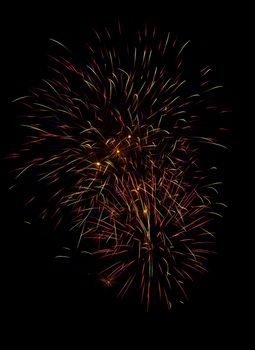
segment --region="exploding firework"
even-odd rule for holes
[[[224,147],[210,134],[218,128],[212,127],[209,136],[202,133],[203,125],[225,113],[215,103],[219,86],[214,86],[209,77],[211,69],[208,65],[191,72],[185,63],[184,54],[188,42],[180,45],[174,36],[159,37],[155,28],[150,29],[146,26],[128,41],[119,24],[116,32],[112,33],[107,29],[100,35],[95,31],[95,42],[85,48],[86,54],[76,62],[70,50],[56,40],[51,40],[62,54],[50,56],[49,76],[27,96],[17,99],[25,107],[24,126],[26,130],[26,138],[21,150],[12,156],[22,161],[15,179],[27,178],[36,184],[30,186],[37,191],[28,198],[27,204],[39,202],[42,209],[40,214],[43,218],[49,215],[59,226],[66,217],[70,223],[69,231],[79,234],[77,246],[80,252],[95,256],[100,261],[99,278],[106,286],[117,288],[119,296],[123,296],[134,286],[139,286],[140,299],[148,309],[152,299],[164,301],[170,310],[173,301],[186,299],[185,283],[192,280],[197,273],[206,271],[207,256],[212,250],[213,234],[211,230],[212,223],[219,214],[217,208],[221,203],[215,203],[218,183],[210,175],[215,166],[201,156],[203,150],[213,146]]]

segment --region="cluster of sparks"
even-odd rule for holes
[[[70,230],[80,233],[77,247],[81,252],[98,257],[102,267],[98,273],[100,280],[108,287],[116,286],[119,296],[123,297],[132,286],[139,286],[140,299],[148,309],[152,299],[160,299],[171,309],[174,294],[181,301],[186,298],[185,281],[192,281],[194,273],[206,271],[206,259],[212,250],[213,234],[210,230],[210,223],[218,213],[215,209],[215,198],[217,183],[210,183],[210,171],[201,165],[199,152],[202,144],[220,145],[211,137],[200,135],[199,122],[211,111],[218,115],[224,112],[207,102],[219,86],[214,86],[208,77],[210,67],[202,67],[195,85],[186,80],[183,53],[187,43],[181,46],[169,33],[163,40],[158,38],[156,30],[147,28],[137,33],[137,38],[127,44],[119,24],[117,34],[112,35],[107,28],[101,36],[95,31],[97,44],[87,45],[84,62],[77,64],[72,63],[70,50],[55,40],[51,39],[65,55],[51,56],[50,77],[42,82],[41,86],[33,89],[30,95],[18,99],[26,108],[26,140],[21,150],[12,156],[23,159],[23,166],[18,169],[17,179],[28,174],[35,180],[47,199],[47,204],[41,213],[42,217],[48,215],[55,216],[58,226],[68,210],[71,223]],[[33,194],[28,202],[33,203],[40,194]],[[172,63],[167,62],[170,55]]]

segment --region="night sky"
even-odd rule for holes
[[[6,9],[5,14],[8,19],[2,30],[2,52],[5,62],[1,67],[4,78],[2,96],[4,100],[4,110],[1,114],[1,158],[14,149],[22,136],[16,120],[17,110],[9,101],[26,94],[28,88],[35,85],[44,76],[47,69],[47,60],[46,55],[50,46],[48,38],[52,37],[60,40],[81,40],[89,38],[88,29],[94,26],[109,25],[118,17],[123,21],[136,26],[145,22],[155,24],[163,32],[172,31],[183,40],[190,39],[198,55],[193,59],[200,59],[210,63],[215,67],[216,77],[224,86],[226,105],[233,109],[232,120],[228,121],[232,136],[227,141],[232,149],[222,164],[224,202],[229,205],[219,226],[216,243],[217,247],[217,255],[209,261],[210,273],[200,277],[189,292],[190,300],[169,312],[165,311],[146,313],[143,308],[131,300],[118,300],[110,289],[104,288],[89,277],[84,267],[85,261],[78,255],[67,262],[56,262],[53,257],[57,251],[58,238],[49,222],[36,221],[32,226],[23,221],[31,219],[24,208],[22,198],[27,188],[19,189],[17,193],[7,191],[13,182],[8,172],[10,162],[1,160],[1,231],[3,240],[4,268],[6,295],[4,303],[7,307],[6,322],[10,331],[24,341],[32,342],[33,337],[39,342],[52,336],[61,342],[67,337],[80,342],[80,346],[90,347],[89,342],[94,341],[93,349],[99,341],[102,346],[119,348],[130,343],[134,347],[140,343],[144,348],[153,340],[159,349],[164,348],[173,349],[178,342],[206,349],[215,341],[220,346],[220,340],[227,342],[233,338],[233,330],[239,322],[238,311],[242,306],[238,301],[241,282],[241,277],[237,274],[238,262],[236,258],[238,233],[237,223],[234,219],[234,187],[236,174],[233,170],[235,155],[235,118],[239,118],[242,89],[243,44],[241,37],[245,29],[238,26],[242,13],[237,7],[224,9],[218,5],[203,5],[207,8],[193,7],[187,8],[183,5],[178,8],[157,1],[150,5],[139,6],[129,3],[117,6],[93,4],[81,6],[71,4],[54,8],[36,4]],[[134,339],[138,335],[138,342]]]

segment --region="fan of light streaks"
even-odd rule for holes
[[[179,44],[174,35],[159,36],[155,28],[145,28],[129,40],[119,24],[113,35],[107,28],[101,35],[94,31],[96,39],[91,45],[87,44],[84,56],[76,64],[70,50],[63,44],[51,39],[60,54],[51,56],[48,77],[27,96],[15,100],[24,105],[26,110],[23,125],[26,129],[26,139],[21,149],[13,157],[22,161],[16,176],[17,182],[27,176],[33,183],[30,187],[35,190],[26,203],[40,203],[42,217],[50,216],[56,218],[56,225],[60,225],[67,212],[70,219],[70,231],[79,232],[78,250],[96,256],[103,266],[98,273],[99,279],[107,286],[117,288],[119,296],[124,296],[132,286],[138,286],[140,298],[149,310],[151,298],[164,301],[170,310],[175,298],[182,300],[186,298],[185,283],[193,280],[195,273],[206,271],[206,260],[210,252],[214,234],[210,231],[211,223],[217,218],[221,203],[215,203],[219,182],[210,179],[215,165],[212,158],[211,169],[201,161],[201,150],[205,147],[223,147],[214,137],[203,134],[201,125],[219,116],[226,112],[216,105],[217,92],[220,87],[210,82],[210,66],[202,67],[193,82],[185,64],[184,54],[190,42]]]

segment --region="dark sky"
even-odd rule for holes
[[[234,153],[232,152],[226,162],[224,173],[225,181],[225,193],[229,206],[222,223],[217,243],[218,255],[212,262],[209,274],[200,280],[191,292],[191,301],[170,313],[158,312],[147,314],[130,303],[122,303],[114,298],[108,291],[102,291],[96,283],[89,285],[89,278],[84,275],[81,258],[75,257],[70,264],[57,264],[51,259],[57,239],[49,227],[37,226],[32,228],[25,224],[21,200],[7,191],[10,179],[6,172],[6,162],[3,167],[1,186],[3,209],[1,214],[2,220],[2,234],[4,238],[4,249],[7,296],[4,302],[7,307],[6,323],[26,341],[36,335],[38,340],[52,336],[63,341],[65,336],[82,340],[87,347],[89,341],[100,342],[107,347],[111,346],[121,348],[126,343],[136,345],[135,335],[144,346],[155,340],[158,348],[176,348],[171,345],[184,342],[206,349],[207,345],[220,339],[227,341],[233,337],[233,330],[240,321],[238,313],[242,307],[239,302],[242,279],[236,272],[238,265],[236,257],[237,241],[236,224],[233,220],[234,212],[233,197],[234,179],[233,168]],[[245,21],[245,12],[233,5],[225,8],[212,2],[204,7],[180,5],[178,9],[168,2],[155,1],[151,4],[138,5],[131,2],[117,5],[92,3],[83,6],[70,3],[53,7],[35,3],[30,6],[10,7],[3,12],[8,21],[3,25],[1,49],[5,63],[1,67],[5,81],[3,94],[5,112],[2,116],[1,139],[1,156],[14,147],[18,134],[12,107],[8,102],[18,96],[26,93],[26,89],[41,79],[46,69],[46,54],[49,47],[48,37],[63,38],[82,38],[88,34],[88,27],[104,24],[109,25],[117,16],[125,22],[137,24],[146,22],[154,23],[165,31],[173,31],[179,36],[185,39],[191,39],[204,59],[213,64],[225,88],[226,99],[234,110],[231,124],[233,140],[230,140],[234,151],[235,119],[240,111],[243,77],[245,70],[243,53],[246,37],[246,27],[240,25],[241,21]]]

